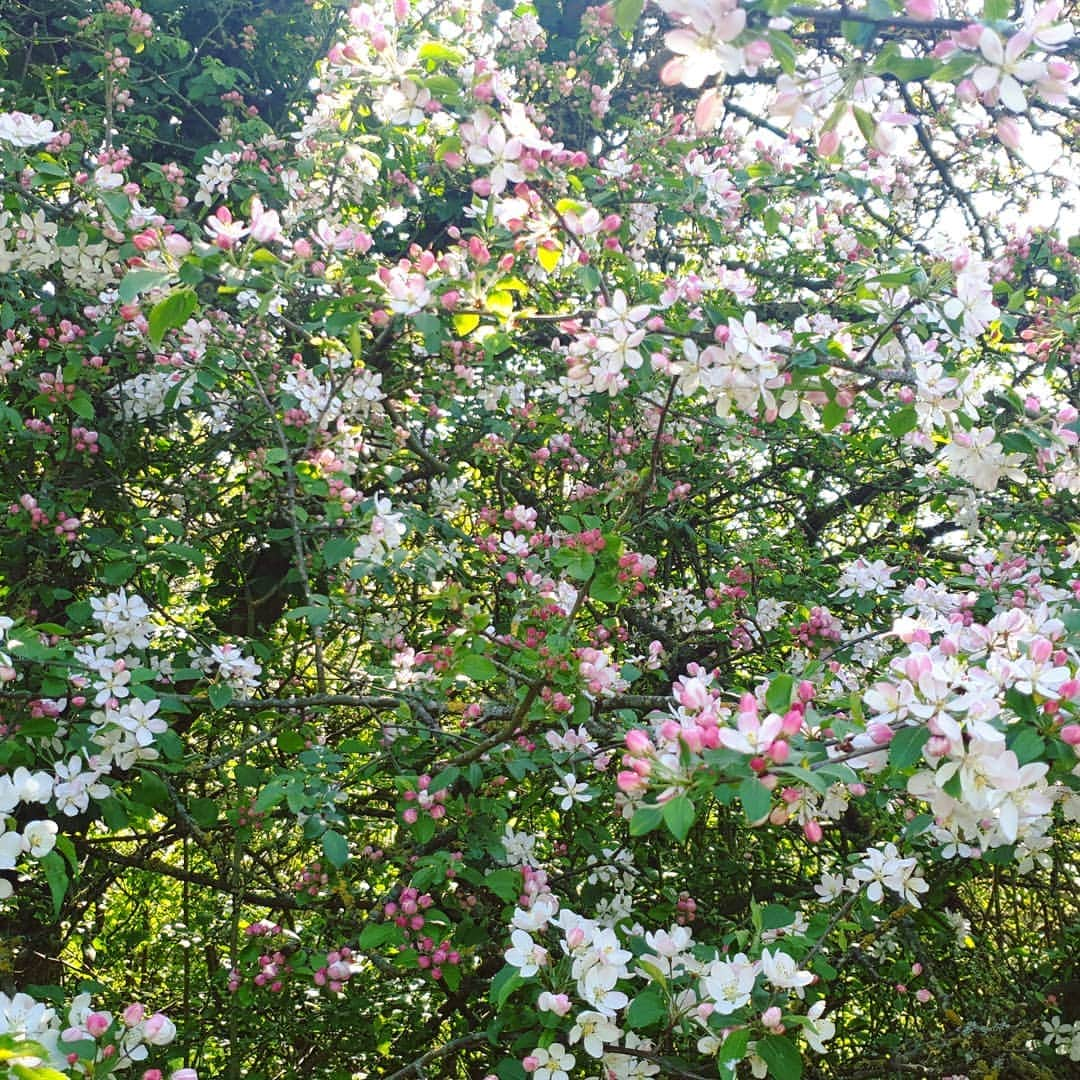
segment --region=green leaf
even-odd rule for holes
[[[131,202],[123,192],[117,191],[110,191],[100,193],[100,198],[118,225],[125,225],[131,210]]]
[[[506,903],[514,903],[519,897],[523,888],[521,871],[508,868],[502,868],[487,873],[484,877],[484,883],[487,888]]]
[[[769,1067],[769,1074],[779,1080],[799,1080],[803,1070],[802,1056],[791,1040],[783,1036],[767,1035],[756,1042],[756,1051]]]
[[[95,410],[91,399],[87,393],[83,390],[77,390],[68,403],[73,413],[82,419],[87,420],[93,420],[95,417]]]
[[[436,355],[441,351],[441,347],[446,335],[446,331],[442,322],[438,317],[428,313],[418,313],[413,318],[413,322],[424,338],[424,348],[429,355]]]
[[[525,1071],[520,1061],[512,1058],[505,1058],[497,1064],[495,1071],[498,1080],[527,1080],[528,1075]]]
[[[140,293],[165,283],[172,277],[171,272],[167,271],[137,269],[128,272],[118,286],[118,295],[121,303],[130,303],[136,299]]]
[[[1016,852],[1016,845],[1006,845],[992,848],[985,852],[982,857],[989,865],[1003,866],[1007,865],[1014,860]]]
[[[197,296],[191,288],[184,288],[176,291],[156,303],[148,315],[149,337],[152,345],[159,346],[167,330],[183,326],[194,311],[197,305]]]
[[[483,655],[475,653],[471,653],[463,657],[458,666],[460,671],[475,682],[483,682],[495,678],[498,673],[498,669],[492,661]]]
[[[595,558],[589,553],[576,553],[566,564],[566,569],[569,576],[579,581],[587,581],[595,571]]]
[[[636,810],[631,819],[629,829],[630,835],[634,837],[644,835],[656,829],[664,819],[662,807],[654,805],[643,805]]]
[[[932,81],[943,81],[954,82],[964,77],[981,59],[981,55],[977,52],[969,52],[959,51],[951,56],[944,62],[939,64],[936,72],[930,77]]]
[[[255,802],[254,809],[256,813],[265,813],[282,802],[286,796],[281,780],[275,780],[265,787],[258,796]]]
[[[283,731],[276,737],[276,743],[279,749],[286,753],[297,753],[307,748],[307,741],[301,733],[296,731]]]
[[[433,777],[428,788],[429,792],[434,793],[449,787],[458,779],[461,774],[460,768],[453,766],[448,766]]]
[[[895,735],[889,745],[888,763],[894,768],[901,769],[909,767],[920,759],[923,747],[930,736],[929,729],[923,726],[904,728]]]
[[[619,30],[628,35],[632,34],[639,20],[644,8],[644,0],[616,0],[614,8],[614,21]]]
[[[425,88],[436,98],[449,102],[457,100],[460,96],[460,83],[455,79],[446,75],[436,74],[427,77],[423,80]]]
[[[695,817],[695,805],[686,795],[679,795],[663,804],[662,812],[664,821],[672,834],[679,843],[683,843],[686,839]]]
[[[60,854],[53,850],[39,860],[47,881],[52,899],[54,916],[59,916],[69,883],[69,879],[64,860]]]
[[[867,142],[872,144],[876,129],[876,125],[872,116],[868,111],[857,106],[853,106],[853,110],[858,128]]]
[[[848,412],[847,408],[839,404],[834,400],[830,400],[822,409],[822,422],[823,426],[826,431],[832,431],[841,423],[845,421]]]
[[[461,53],[457,50],[438,42],[428,41],[420,46],[418,53],[420,60],[457,64],[461,63],[463,58]]]
[[[855,770],[843,762],[830,762],[817,767],[813,770],[817,776],[824,777],[846,785],[858,782],[859,778]]]
[[[1012,0],[985,0],[983,8],[983,19],[987,22],[997,22],[1009,19],[1012,6]]]
[[[399,944],[403,937],[401,930],[397,925],[392,922],[384,923],[368,923],[361,932],[358,939],[358,947],[365,950],[371,950],[387,943]]]
[[[524,983],[517,968],[507,964],[497,973],[492,980],[489,992],[489,999],[497,1008],[501,1008],[513,992]]]
[[[66,1075],[46,1065],[40,1065],[32,1066],[20,1064],[10,1066],[12,1072],[22,1080],[68,1080]],[[40,1056],[47,1057],[47,1051]]]
[[[769,789],[757,779],[749,776],[740,783],[738,791],[739,798],[748,822],[753,823],[760,821],[769,814],[772,803],[772,795]]]
[[[208,696],[211,704],[214,709],[223,709],[232,701],[234,694],[233,688],[229,685],[225,683],[217,683],[210,686],[208,692]]]
[[[860,48],[866,47],[875,37],[877,29],[873,22],[862,22],[844,19],[841,23],[841,31],[846,40]]]
[[[589,589],[590,598],[606,603],[616,603],[622,598],[622,592],[614,575],[605,573],[597,576],[592,582]]]
[[[139,770],[137,782],[131,786],[131,794],[133,799],[149,807],[162,810],[168,808],[172,802],[168,788],[163,780],[153,772],[148,770]]]
[[[462,968],[458,965],[448,964],[442,968],[442,980],[448,989],[452,992],[458,989],[461,983],[462,977]]]
[[[877,74],[888,74],[905,83],[925,79],[933,75],[939,67],[939,63],[930,57],[915,58],[902,55],[895,43],[890,42],[881,49],[870,68]]]
[[[718,1054],[718,1061],[723,1062],[735,1062],[741,1060],[745,1057],[750,1040],[751,1032],[749,1028],[744,1027],[733,1030],[724,1041]]]
[[[649,1026],[666,1017],[668,1012],[661,989],[655,986],[651,986],[631,1001],[626,1013],[626,1020],[628,1025],[635,1030],[640,1030]]]
[[[219,813],[216,801],[210,798],[198,798],[190,801],[188,805],[188,812],[198,825],[205,829],[211,827],[217,822]]]
[[[327,541],[322,550],[323,560],[327,566],[333,567],[338,565],[347,558],[351,556],[356,546],[355,541],[346,537],[334,537]]]
[[[776,766],[775,772],[794,777],[824,796],[830,785],[827,778],[822,776],[818,773],[798,765]]]
[[[324,854],[333,866],[339,868],[345,865],[349,859],[348,843],[345,837],[333,830],[328,830],[322,834],[321,843]]]
[[[305,620],[310,627],[320,627],[326,624],[331,617],[332,611],[328,606],[320,605],[302,605],[286,613],[285,619],[291,621]]]
[[[888,431],[895,437],[900,437],[914,430],[917,425],[917,414],[914,407],[908,406],[888,415],[885,421]]]
[[[795,685],[794,677],[789,674],[781,674],[772,679],[766,693],[766,706],[771,712],[782,714],[786,712],[791,704]]]
[[[128,581],[136,571],[136,564],[130,560],[122,559],[109,563],[102,572],[102,578],[109,584],[119,585]]]
[[[1007,743],[1008,749],[1015,753],[1020,766],[1041,759],[1044,755],[1046,744],[1036,731],[1028,727],[1020,727],[1011,729]]]
[[[766,930],[779,929],[788,926],[794,921],[795,915],[789,908],[778,904],[767,904],[761,911],[761,929]]]

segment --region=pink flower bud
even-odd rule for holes
[[[146,1011],[144,1005],[137,1003],[132,1003],[126,1007],[122,1015],[124,1024],[129,1027],[133,1027],[140,1023],[143,1019]]]
[[[744,54],[747,64],[751,66],[757,66],[769,59],[773,54],[771,43],[764,39],[757,39],[747,44],[744,49]]]
[[[936,18],[936,0],[906,0],[905,9],[909,17],[917,19],[929,20]]]
[[[809,843],[816,844],[820,842],[823,836],[823,830],[821,825],[817,820],[812,820],[805,823],[803,827],[804,836]]]
[[[1022,142],[1022,130],[1015,120],[1010,117],[1002,116],[996,122],[996,132],[998,140],[1008,149],[1017,150]]]
[[[1062,727],[1060,734],[1063,741],[1067,744],[1072,746],[1076,746],[1080,745],[1080,724],[1070,724]]]
[[[111,1024],[111,1019],[107,1014],[99,1013],[90,1013],[87,1017],[85,1023],[86,1031],[95,1038],[97,1038],[104,1034],[109,1028]]]
[[[782,1020],[782,1012],[780,1008],[774,1005],[764,1010],[761,1017],[762,1024],[770,1029],[778,1027]]]
[[[701,97],[696,108],[694,120],[696,130],[700,133],[711,131],[718,123],[723,111],[724,100],[715,89],[708,89]],[[680,80],[681,70],[676,70],[676,66],[681,64],[681,60],[669,61],[661,72],[661,80],[667,85],[672,85]]]
[[[775,764],[782,764],[787,761],[790,756],[790,746],[785,740],[777,739],[772,742],[768,749],[768,755]]]
[[[156,1046],[165,1046],[175,1038],[176,1032],[175,1025],[163,1014],[158,1012],[146,1020],[144,1028],[144,1037],[146,1041]]]
[[[157,235],[152,230],[148,229],[136,235],[131,239],[139,252],[147,252],[154,249],[157,245],[158,241]]]
[[[1028,647],[1028,652],[1031,660],[1038,664],[1044,664],[1051,656],[1053,652],[1053,644],[1046,638],[1038,637],[1031,641]]]
[[[883,746],[891,742],[895,734],[892,728],[887,724],[879,722],[875,722],[870,725],[868,729],[868,733],[875,744]]]
[[[1058,690],[1060,697],[1064,700],[1068,700],[1080,694],[1080,680],[1076,679],[1069,679],[1062,683]]]
[[[818,154],[822,157],[830,157],[836,153],[839,148],[841,141],[840,132],[835,129],[831,129],[822,133],[818,143]]]
[[[977,100],[978,96],[978,89],[972,80],[967,78],[960,81],[956,86],[955,92],[958,99],[966,103],[971,103]]]
[[[793,708],[786,713],[783,719],[782,730],[785,735],[794,735],[801,731],[804,719],[804,715],[801,709]]]
[[[945,755],[949,752],[949,740],[943,736],[933,736],[926,742],[926,750],[927,754],[933,757],[941,757]]]

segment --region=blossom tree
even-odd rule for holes
[[[751,0],[504,4],[422,1],[51,2],[0,14],[0,509],[0,1074],[38,1080],[132,1072],[149,1079],[456,1076],[539,1080],[724,1077],[1061,1076],[1080,1059],[1076,892],[1080,780],[1080,442],[1075,38],[1062,1],[872,0],[859,6]]]

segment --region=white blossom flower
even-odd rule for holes
[[[569,1070],[573,1069],[576,1059],[561,1043],[555,1042],[545,1049],[539,1047],[533,1050],[531,1056],[538,1062],[538,1067],[533,1074],[534,1080],[569,1080]]]
[[[821,1018],[826,1006],[826,1000],[822,999],[814,1003],[808,1011],[803,1030],[804,1037],[813,1050],[820,1054],[825,1053],[824,1043],[834,1036],[836,1029],[833,1021]]]
[[[576,1015],[574,1025],[569,1034],[569,1040],[572,1045],[580,1041],[587,1054],[594,1058],[601,1058],[604,1053],[604,1044],[618,1042],[621,1034],[620,1028],[607,1016],[599,1012],[586,1010]]]
[[[18,148],[25,148],[50,142],[57,134],[50,120],[40,120],[19,111],[13,111],[6,113],[0,113],[0,140]]]
[[[979,46],[986,63],[976,67],[971,76],[973,82],[980,92],[993,96],[1014,113],[1027,111],[1027,102],[1021,84],[1043,78],[1047,72],[1045,63],[1031,59],[1025,60],[1019,59],[1032,42],[1032,36],[1024,32],[1015,34],[1006,42],[992,29],[986,26],[979,39]]]
[[[586,803],[592,800],[592,796],[588,791],[587,783],[578,781],[573,773],[567,773],[562,776],[562,783],[552,786],[552,793],[557,796],[561,796],[560,808],[564,811],[570,810],[574,803]]]
[[[25,849],[32,857],[41,859],[55,848],[58,826],[53,820],[35,820],[27,823],[23,830],[22,841]]]
[[[705,994],[713,1002],[718,1013],[727,1015],[745,1006],[749,1003],[757,977],[758,965],[750,961],[745,954],[740,953],[730,959],[717,960],[712,962],[702,980],[702,986]]]
[[[515,832],[510,825],[506,825],[502,840],[505,856],[505,860],[509,866],[535,865],[536,860],[535,855],[536,837],[524,832]]]
[[[519,969],[519,973],[522,978],[528,978],[536,974],[540,968],[548,963],[548,951],[541,946],[535,943],[529,933],[519,929],[514,929],[511,934],[512,947],[505,952],[504,956],[506,963]]]
[[[776,989],[795,989],[801,996],[802,988],[811,983],[815,977],[811,972],[799,969],[795,960],[789,955],[779,950],[774,953],[765,948],[761,956],[762,971],[765,977]]]

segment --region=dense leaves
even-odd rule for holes
[[[0,508],[0,1076],[291,1077],[694,1077],[1062,1076],[1080,1057],[1075,990],[1080,634],[1075,45],[1066,5],[874,0],[862,7],[754,2],[495,5],[419,3],[30,3],[0,16]]]

